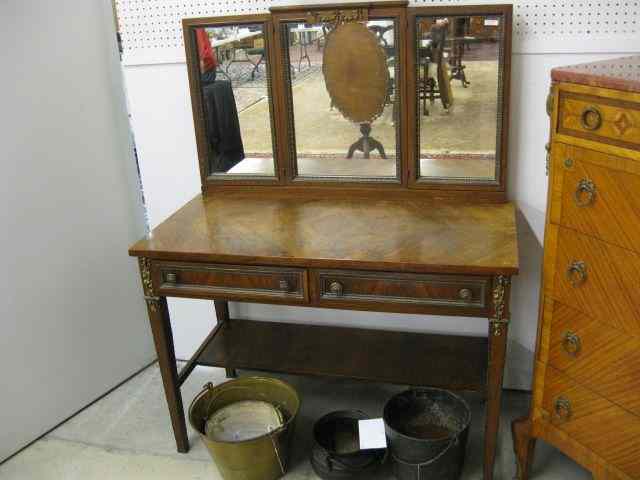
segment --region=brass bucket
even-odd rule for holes
[[[193,428],[199,432],[202,440],[208,449],[220,473],[224,480],[274,480],[283,476],[286,471],[290,440],[293,434],[294,426],[300,403],[297,392],[289,385],[277,379],[261,377],[243,377],[226,382],[215,387],[211,384],[207,384],[191,403],[189,410],[189,420]],[[212,413],[230,404],[248,400],[264,401],[275,405],[285,417],[282,426],[260,437],[241,441],[215,441],[205,435],[205,423]]]

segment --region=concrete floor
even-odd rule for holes
[[[99,479],[147,479],[151,480],[178,479],[221,479],[206,450],[193,430],[188,431],[192,448],[188,454],[176,453],[157,365],[153,365],[19,454],[0,466],[0,480],[36,480],[55,479],[76,480]],[[379,415],[387,398],[404,387],[336,379],[280,376],[295,386],[301,395],[302,406],[296,431],[291,468],[285,479],[317,479],[307,459],[312,421],[328,411],[356,407],[374,416]],[[506,391],[500,433],[500,448],[496,462],[496,480],[511,480],[515,474],[515,463],[511,445],[510,421],[526,412],[530,395]],[[591,474],[558,451],[539,441],[532,478],[552,480],[591,479]],[[473,409],[473,419],[463,480],[481,478],[483,408],[477,396],[466,395]],[[206,382],[220,383],[226,380],[222,369],[198,367],[182,388],[185,408]],[[393,478],[388,466],[380,472],[379,480]]]

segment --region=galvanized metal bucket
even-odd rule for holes
[[[431,479],[456,480],[460,477],[464,463],[466,446],[471,419],[471,410],[462,398],[446,390],[431,388],[417,388],[402,392],[392,397],[385,406],[383,414],[395,476],[401,480],[426,480]]]
[[[283,476],[286,471],[290,440],[293,434],[295,422],[300,406],[299,396],[293,387],[278,379],[262,377],[243,377],[226,382],[217,386],[209,384],[195,397],[189,408],[189,420],[193,428],[199,432],[202,440],[209,451],[220,473],[224,480],[274,480]],[[277,407],[284,417],[282,426],[260,437],[241,441],[214,441],[205,434],[205,425],[208,418],[216,411],[234,403],[248,400],[262,401],[270,403]]]

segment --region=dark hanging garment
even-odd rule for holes
[[[207,136],[210,144],[210,164],[211,172],[225,172],[244,159],[244,152],[241,135],[238,114],[230,81],[218,80],[213,83],[204,87],[203,94]]]

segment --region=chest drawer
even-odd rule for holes
[[[560,89],[559,96],[557,131],[561,134],[635,150],[640,150],[640,104],[625,100],[595,96],[584,93],[570,92]]]
[[[550,250],[555,252],[553,263],[555,272],[551,282],[544,280],[548,295],[564,304],[573,308],[599,321],[633,335],[640,334],[640,255],[636,253],[562,227],[549,224],[549,238],[555,238],[553,246],[549,245]]]
[[[553,153],[553,180],[551,204],[550,222],[569,227],[631,250],[640,251],[640,167],[637,174],[619,169],[623,160],[617,157],[578,147],[555,143]]]
[[[548,361],[553,366],[581,384],[640,417],[640,337],[627,334],[558,302],[544,305],[552,309]]]
[[[640,478],[640,418],[630,413],[579,384],[552,367],[547,367],[546,371],[543,407],[548,413],[552,424],[563,431],[576,441],[594,452],[633,478]]]
[[[485,313],[487,309],[487,295],[490,288],[490,277],[446,275],[412,274],[334,270],[316,270],[311,272],[315,291],[315,299],[321,305],[338,307],[345,304],[366,306],[372,304],[389,306],[390,311],[394,311],[394,307],[418,311],[431,308],[455,308],[470,311],[469,315]]]
[[[305,304],[308,299],[308,293],[305,269],[292,268],[240,266],[221,264],[178,263],[168,262],[153,262],[152,273],[156,291],[160,294],[170,296],[182,296],[251,301],[252,300],[271,303],[298,301]]]

